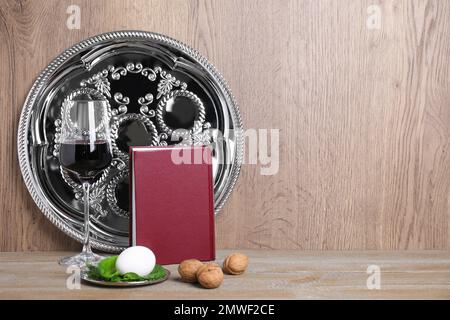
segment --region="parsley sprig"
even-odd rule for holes
[[[135,273],[129,272],[131,273],[120,274],[115,266],[116,262],[118,256],[113,256],[102,259],[97,265],[88,265],[88,276],[92,279],[113,282],[130,282],[135,281],[156,280],[163,279],[166,275],[166,270],[161,266],[157,264],[151,273],[143,277],[142,277]]]

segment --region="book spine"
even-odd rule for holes
[[[206,166],[208,171],[209,182],[208,187],[209,200],[210,216],[210,230],[211,234],[210,238],[211,238],[210,252],[211,260],[215,260],[216,256],[215,245],[215,225],[214,202],[214,195],[213,191],[214,181],[212,170],[212,160],[211,149],[207,146],[203,146],[204,150],[202,151],[207,153],[207,162]]]
[[[134,165],[133,167],[134,159],[134,153],[132,148],[130,146],[129,153],[129,246],[131,246],[135,245],[133,242],[133,223],[135,223],[133,216],[132,218],[133,206],[133,197],[134,189],[133,191],[134,179],[133,175]]]

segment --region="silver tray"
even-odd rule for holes
[[[178,41],[159,34],[137,31],[120,31],[98,35],[83,41],[66,50],[50,63],[36,80],[28,95],[21,114],[18,132],[18,153],[21,171],[26,185],[32,197],[47,218],[65,233],[81,242],[83,227],[82,199],[80,186],[71,175],[60,167],[58,158],[61,117],[64,103],[74,97],[87,94],[106,98],[110,105],[112,143],[114,154],[113,162],[94,184],[91,197],[92,227],[92,246],[104,251],[119,252],[128,246],[128,145],[211,145],[213,152],[213,166],[215,213],[219,212],[232,191],[238,176],[243,155],[243,141],[241,117],[235,101],[224,79],[206,59],[193,49]],[[169,104],[173,105],[181,100],[183,108],[178,118],[166,116],[165,111]],[[183,128],[182,132],[174,129]]]

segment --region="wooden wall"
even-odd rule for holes
[[[217,243],[220,248],[281,248],[331,250],[366,249],[450,249],[450,2],[446,0],[391,1],[309,0],[132,1],[128,0],[18,1],[0,0],[0,251],[79,249],[78,245],[50,224],[36,207],[22,181],[18,166],[16,147],[16,134],[20,111],[26,95],[38,73],[62,50],[87,37],[103,32],[124,29],[138,29],[163,33],[199,49],[225,76],[239,103],[246,128],[280,128],[280,169],[277,175],[261,176],[259,166],[244,165],[236,191],[217,220]],[[66,26],[67,8],[72,3],[81,7],[81,30],[69,30]],[[372,3],[381,9],[381,29],[374,29],[366,21],[374,15]]]

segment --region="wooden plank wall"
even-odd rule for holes
[[[61,51],[84,38],[103,32],[124,29],[138,29],[162,33],[180,40],[198,49],[223,73],[239,102],[246,128],[280,128],[280,165],[278,175],[261,176],[259,166],[245,164],[236,191],[217,220],[217,244],[219,248],[267,248],[334,250],[379,249],[450,249],[450,216],[449,205],[450,169],[450,2],[446,0],[388,1],[266,0],[164,1],[122,0],[22,1],[0,0],[0,251],[75,249],[79,246],[52,226],[38,210],[23,184],[17,163],[16,134],[20,111],[26,95],[38,73]],[[81,7],[81,29],[69,30],[66,26],[67,8],[71,3]]]

